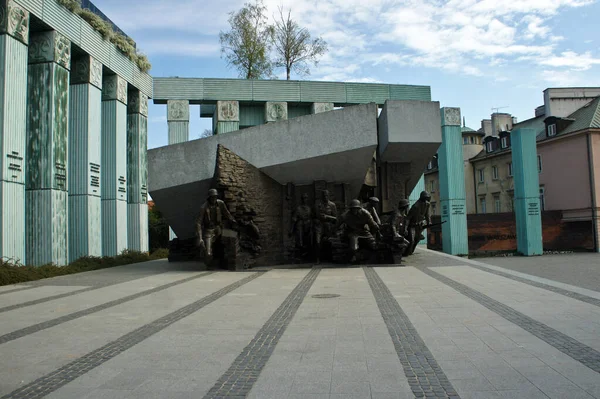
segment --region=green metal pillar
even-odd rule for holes
[[[25,172],[27,101],[27,87],[29,28],[29,12],[11,0],[0,1],[0,155],[0,210],[0,257],[8,261],[26,263],[25,244],[26,240],[25,227]]]
[[[69,256],[70,262],[85,256],[102,256],[101,187],[101,130],[102,108],[102,64],[91,56],[87,55],[73,60],[71,78],[69,116]]]
[[[442,236],[443,252],[454,255],[468,255],[468,237],[466,211],[466,200],[462,140],[461,121],[459,108],[446,107],[441,109],[442,143],[438,151],[440,192],[440,199],[442,214]]]
[[[71,43],[66,37],[55,31],[47,31],[32,34],[30,38],[28,76],[28,100],[26,170],[26,254],[27,264],[37,266],[49,263],[64,265],[68,263],[68,184],[67,179],[69,91],[71,51]]]
[[[217,105],[215,109],[215,113],[216,123],[215,122],[216,129],[215,133],[219,134],[231,132],[239,130],[240,121],[239,102],[237,101],[217,101]]]
[[[128,98],[127,137],[127,179],[128,185],[127,190],[128,198],[127,202],[128,248],[136,251],[149,252],[148,221],[147,165],[147,159],[146,154],[147,150],[148,112],[148,97],[137,90],[130,90]]]
[[[104,76],[102,96],[102,113],[101,184],[102,206],[102,243],[104,256],[114,256],[118,255],[127,248],[127,148],[127,82],[118,75]]]
[[[518,129],[511,133],[512,159],[514,182],[514,202],[517,231],[517,251],[521,254],[526,256],[543,255],[542,228],[539,195],[539,180],[537,162],[536,133],[535,129]]]
[[[190,120],[189,104],[189,100],[168,100],[167,105],[168,140],[168,145],[189,141],[189,118]],[[169,226],[169,241],[177,237]]]
[[[412,191],[409,197],[410,206],[413,207],[412,206],[420,197],[420,193],[425,190],[425,181],[424,176],[423,174]],[[427,243],[427,231],[425,230],[424,229],[422,234],[426,237],[420,242],[419,241],[419,245],[426,245]]]

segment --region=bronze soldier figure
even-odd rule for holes
[[[316,202],[315,205],[313,228],[315,240],[315,246],[317,262],[318,264],[320,261],[321,246],[324,240],[326,240],[334,234],[337,221],[337,209],[335,204],[330,199],[330,194],[328,190],[323,190],[321,200]]]
[[[371,215],[376,223],[381,226],[381,221],[377,213],[376,208],[377,204],[379,203],[379,199],[376,197],[370,197],[368,202],[364,207],[364,209],[368,211]]]
[[[306,249],[310,245],[312,230],[312,226],[313,212],[311,208],[308,204],[308,199],[309,197],[306,193],[301,195],[301,203],[295,210],[292,216],[292,225],[289,233],[291,237],[293,234],[295,238],[295,247],[298,249]]]
[[[205,250],[206,262],[210,262],[212,259],[215,242],[221,238],[223,226],[223,217],[233,223],[237,223],[230,213],[225,203],[217,198],[218,194],[216,189],[210,189],[208,193],[208,199],[201,207],[200,212],[196,220],[196,230],[199,241],[199,245]]]
[[[401,199],[398,205],[398,209],[394,213],[392,224],[392,229],[395,238],[406,237],[408,234],[408,226],[406,220],[410,203],[408,199]]]
[[[349,249],[351,257],[350,262],[356,262],[356,254],[359,248],[359,241],[364,243],[369,248],[373,250],[376,249],[376,242],[373,234],[380,238],[379,226],[374,220],[370,213],[366,210],[362,208],[359,199],[351,200],[350,209],[344,213],[340,219],[340,225],[344,224],[343,235],[349,242]]]
[[[422,232],[425,226],[431,223],[430,204],[431,196],[428,192],[424,191],[420,193],[420,198],[413,205],[408,213],[406,222],[408,226],[408,239],[411,244],[407,249],[406,255],[413,254],[419,241],[424,239]]]

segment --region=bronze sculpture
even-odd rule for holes
[[[210,189],[208,193],[208,198],[201,207],[200,212],[196,220],[196,231],[199,245],[204,251],[207,264],[212,260],[215,243],[221,238],[223,230],[223,217],[234,224],[236,221],[230,213],[226,205],[222,200],[218,199],[218,194],[216,189]]]
[[[411,245],[406,250],[405,255],[411,255],[414,251],[419,241],[425,238],[422,234],[424,227],[431,224],[430,204],[431,196],[428,192],[422,190],[420,197],[410,209],[407,216],[406,221],[408,228],[408,239]]]
[[[392,221],[392,230],[395,238],[405,237],[408,236],[408,226],[406,220],[410,203],[408,199],[401,199],[398,205],[398,209],[394,213]]]
[[[380,200],[376,197],[370,197],[368,203],[363,206],[363,208],[369,212],[373,218],[376,223],[381,226],[381,221],[376,210],[376,207]]]
[[[323,190],[321,200],[315,203],[315,210],[314,214],[313,227],[315,242],[315,250],[317,263],[320,263],[320,254],[323,242],[329,239],[334,234],[337,221],[337,209],[335,204],[330,199],[330,194],[328,190]]]
[[[301,203],[296,208],[292,216],[292,222],[289,234],[290,236],[294,236],[295,240],[295,248],[306,251],[310,246],[312,238],[312,227],[313,211],[308,202],[309,196],[305,192],[301,197]]]
[[[367,247],[372,250],[376,250],[376,242],[373,234],[380,238],[379,226],[374,220],[370,212],[362,208],[359,200],[355,199],[351,201],[350,209],[341,216],[339,225],[343,225],[342,234],[349,243],[349,249],[351,257],[350,262],[355,262],[358,249],[361,242]]]

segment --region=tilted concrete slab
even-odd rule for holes
[[[391,101],[386,101],[378,120],[379,138],[378,153],[382,162],[410,164],[410,170],[409,174],[410,182],[407,189],[412,190],[418,181],[429,161],[436,153],[442,142],[440,119],[440,102],[424,101]]]
[[[210,185],[215,171],[217,145],[221,144],[255,166],[281,184],[309,184],[316,180],[349,183],[353,195],[358,195],[377,145],[377,108],[375,104],[364,104],[324,113],[304,116],[285,121],[258,126],[238,131],[154,149],[148,151],[149,192],[175,233],[182,239],[194,235],[194,219]]]

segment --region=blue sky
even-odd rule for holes
[[[600,86],[600,25],[597,17],[600,13],[600,2],[595,0],[410,0],[404,1],[370,0],[265,0],[271,17],[280,5],[291,10],[292,16],[315,36],[321,36],[328,42],[329,52],[316,67],[311,67],[311,75],[300,79],[431,85],[432,99],[444,106],[459,106],[469,127],[479,129],[481,119],[489,118],[492,107],[506,107],[499,111],[512,113],[519,121],[533,117],[535,107],[543,104],[543,90],[549,87],[578,86]],[[137,42],[138,48],[148,55],[153,67],[150,73],[154,76],[206,77],[235,78],[238,72],[229,68],[221,57],[218,36],[219,30],[228,30],[227,13],[239,9],[245,1],[225,0],[214,2],[201,0],[93,0],[96,5]],[[151,104],[149,108],[149,149],[167,144],[166,106]],[[198,106],[191,106],[190,139],[197,138],[210,124],[210,120],[200,119]],[[285,78],[284,71],[279,71],[281,80]]]

